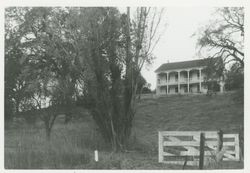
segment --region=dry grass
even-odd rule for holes
[[[213,131],[221,129],[225,133],[238,133],[240,125],[243,125],[243,120],[244,112],[242,103],[238,103],[233,101],[233,97],[230,93],[225,95],[216,95],[212,97],[208,97],[204,95],[182,96],[173,96],[165,97],[153,100],[152,99],[146,100],[140,103],[138,113],[135,119],[135,126],[136,134],[147,143],[151,143],[153,146],[157,146],[157,131],[168,131],[173,130],[177,131],[200,130],[209,130]]]
[[[21,168],[23,169],[30,168],[34,169],[39,168],[73,168],[78,165],[84,163],[88,163],[90,160],[90,154],[88,149],[84,147],[85,145],[80,133],[76,134],[74,129],[77,128],[82,131],[82,134],[87,133],[87,123],[86,128],[83,122],[82,124],[70,124],[66,126],[62,126],[57,124],[53,132],[51,141],[46,141],[44,129],[40,128],[35,130],[25,126],[20,129],[9,130],[5,132],[5,168]]]
[[[158,163],[157,132],[161,130],[217,130],[221,129],[226,133],[237,133],[240,125],[243,125],[243,104],[234,102],[230,93],[226,95],[219,95],[211,97],[202,96],[174,96],[155,99],[145,99],[138,104],[138,109],[134,124],[133,134],[131,139],[130,150],[128,153],[113,153],[107,150],[101,137],[94,136],[94,124],[90,116],[87,115],[82,118],[65,125],[59,118],[52,131],[51,142],[46,141],[44,130],[42,124],[38,124],[34,127],[30,127],[24,124],[18,127],[5,130],[5,168],[10,169],[25,169],[29,168],[36,169],[43,169],[47,168],[54,169],[62,168],[67,169],[181,169],[183,166],[169,165]],[[213,168],[242,168],[244,163],[222,163]],[[100,161],[97,165],[93,160],[93,153],[96,146],[99,150]],[[187,167],[187,169],[198,169],[193,167]]]

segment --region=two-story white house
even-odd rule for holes
[[[179,62],[168,63],[162,64],[159,68],[155,70],[156,76],[156,95],[175,94],[179,94],[200,93],[207,93],[208,88],[205,82],[205,78],[206,76],[204,68],[205,69],[206,68],[208,59],[198,59],[200,60],[195,60]],[[217,81],[220,87],[220,91],[223,92],[224,84],[225,83],[217,79]]]

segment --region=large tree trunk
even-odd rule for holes
[[[50,128],[46,126],[45,131],[46,129],[46,138],[49,142],[51,138],[51,129]]]
[[[53,110],[49,110],[54,108],[45,108],[47,109],[43,116],[41,117],[43,121],[45,126],[46,138],[49,141],[51,138],[52,127],[53,127],[55,120],[57,116],[57,113]]]
[[[15,110],[16,117],[17,116],[19,116],[19,110],[20,100],[18,99],[16,99]]]
[[[135,110],[136,92],[138,85],[138,76],[148,54],[146,49],[142,54],[141,49],[145,49],[145,45],[141,44],[145,42],[145,31],[148,24],[153,24],[154,22],[147,23],[149,9],[143,8],[138,9],[139,16],[138,21],[130,21],[130,9],[128,6],[127,10],[127,14],[118,19],[116,15],[110,16],[114,11],[110,11],[106,14],[105,12],[105,17],[101,16],[102,19],[105,18],[104,22],[100,26],[92,23],[90,24],[93,29],[89,33],[89,38],[91,42],[88,49],[89,55],[86,57],[91,57],[86,61],[89,63],[93,78],[87,80],[86,85],[86,95],[91,97],[85,100],[89,102],[89,108],[97,125],[100,129],[103,137],[110,145],[113,151],[121,151],[127,148],[132,129],[133,120],[135,115]],[[155,27],[150,27],[151,32],[149,39],[152,39],[155,32]],[[114,21],[116,23],[119,19],[123,19],[117,29],[116,25],[112,25]],[[103,36],[101,30],[105,30],[105,33],[109,33],[109,37]],[[132,26],[130,25],[130,24],[136,22],[136,26]],[[107,42],[102,40],[102,37],[104,37]],[[119,34],[122,29],[122,35]],[[133,27],[133,31],[129,30]]]

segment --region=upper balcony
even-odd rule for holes
[[[189,83],[199,83],[200,81],[200,77],[195,77],[197,78],[191,78],[189,79]],[[204,82],[204,77],[201,77],[201,82]]]
[[[168,82],[165,80],[158,80],[157,85],[160,86],[173,85],[184,84],[188,84],[188,78],[181,78],[179,79],[181,80],[175,79],[168,80]],[[200,78],[198,77],[192,77],[194,78],[189,78],[189,82],[190,84],[194,83],[198,83],[200,82]],[[204,82],[204,77],[202,77],[201,80],[201,82]]]

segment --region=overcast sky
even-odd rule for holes
[[[142,75],[146,78],[147,82],[151,84],[151,89],[155,89],[156,83],[156,77],[154,72],[160,65],[169,61],[170,62],[182,61],[189,60],[198,59],[196,45],[197,37],[191,37],[199,28],[209,23],[209,20],[213,19],[213,15],[215,10],[214,8],[206,7],[166,7],[166,13],[167,27],[165,32],[157,46],[153,52],[156,58],[151,66],[149,67],[144,66],[142,71]]]

